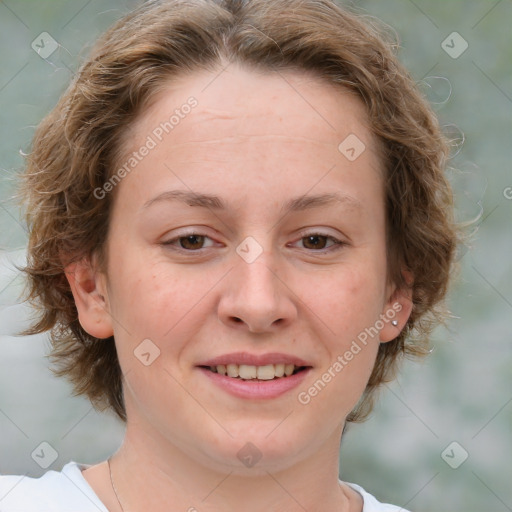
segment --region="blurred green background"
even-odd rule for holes
[[[511,0],[488,1],[362,0],[351,5],[393,27],[401,41],[400,57],[433,105],[447,131],[453,136],[453,155],[448,173],[457,193],[457,216],[462,221],[480,216],[475,241],[458,252],[462,271],[448,301],[454,318],[433,334],[433,354],[422,363],[405,362],[400,378],[384,387],[373,416],[365,423],[348,427],[341,448],[341,478],[360,484],[380,499],[416,511],[512,512],[512,228],[512,180],[511,161],[512,109]],[[54,447],[59,456],[48,469],[60,470],[69,460],[92,464],[107,458],[120,444],[125,428],[110,414],[98,414],[85,398],[72,397],[70,384],[48,371],[48,342],[45,336],[17,338],[13,335],[27,325],[30,309],[17,300],[24,283],[12,265],[23,263],[26,232],[13,196],[23,161],[19,150],[27,152],[36,125],[55,103],[97,36],[139,2],[115,0],[48,1],[0,0],[0,170],[0,349],[2,353],[0,379],[0,472],[38,476],[46,472],[33,461],[31,454],[44,440]],[[46,31],[60,46],[45,60],[30,46]]]

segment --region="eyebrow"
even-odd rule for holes
[[[285,214],[295,211],[300,211],[311,208],[333,205],[341,203],[357,209],[362,209],[362,205],[360,201],[354,197],[349,195],[337,193],[326,193],[317,195],[304,195],[288,200],[281,208],[281,214]],[[193,207],[200,207],[215,210],[227,210],[228,208],[225,202],[219,197],[215,195],[199,193],[183,190],[174,190],[164,192],[146,202],[143,207],[145,209],[156,203],[164,202],[177,201],[181,202]]]

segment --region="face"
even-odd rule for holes
[[[262,456],[258,468],[284,469],[339,441],[345,418],[360,398],[372,371],[379,344],[395,338],[400,332],[391,319],[403,326],[409,311],[406,298],[387,283],[383,173],[375,144],[368,127],[364,105],[354,96],[301,72],[260,73],[231,65],[224,72],[191,74],[168,86],[132,127],[125,141],[126,176],[117,185],[109,232],[107,274],[93,273],[85,292],[73,288],[83,327],[100,338],[114,334],[121,367],[125,376],[124,389],[129,431],[136,436],[157,439],[162,450],[176,448],[208,467],[245,472],[242,455]],[[172,128],[162,128],[174,113]]]

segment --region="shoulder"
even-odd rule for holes
[[[352,483],[345,482],[345,484],[349,486],[353,489],[357,491],[363,498],[363,512],[408,512],[407,510],[401,507],[390,504],[382,503],[377,500],[374,496],[367,492],[360,486],[356,484]]]
[[[5,512],[68,512],[72,510],[76,512],[108,512],[82,475],[81,470],[88,466],[71,461],[63,467],[61,471],[50,470],[37,479],[23,475],[0,475],[0,511]]]

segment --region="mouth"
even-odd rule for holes
[[[201,361],[197,368],[213,385],[227,393],[238,398],[260,401],[261,400],[273,399],[289,393],[303,383],[313,368],[307,361],[294,355],[278,352],[259,354],[244,352],[238,352],[221,355],[205,361]]]
[[[198,366],[213,373],[239,380],[248,381],[265,381],[283,379],[290,377],[306,370],[311,367],[305,366],[298,366],[294,364],[279,363],[275,364],[268,364],[259,366],[243,364],[233,364],[209,366]]]

